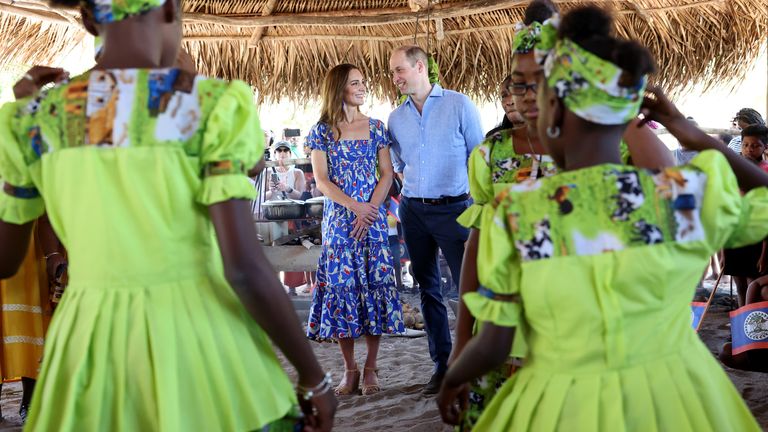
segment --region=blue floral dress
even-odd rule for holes
[[[326,197],[325,201],[322,226],[323,248],[318,266],[317,277],[318,286],[314,291],[308,324],[307,335],[310,339],[321,341],[341,338],[358,337],[365,334],[376,335],[405,332],[401,307],[395,281],[392,255],[388,245],[388,226],[386,220],[386,209],[381,205],[377,220],[369,230],[367,237],[361,241],[352,238],[351,233],[356,216],[352,211]],[[328,160],[328,176],[345,194],[361,202],[369,202],[377,183],[378,151],[390,145],[389,135],[381,121],[370,119],[370,138],[366,140],[335,140],[331,128],[323,123],[316,124],[310,131],[306,139],[306,145],[313,149],[325,152]]]

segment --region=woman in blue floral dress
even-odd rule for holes
[[[381,334],[404,332],[401,307],[396,289],[393,260],[388,244],[388,229],[384,204],[394,175],[389,152],[390,138],[382,122],[367,117],[358,110],[365,100],[367,90],[361,73],[354,65],[342,64],[331,69],[325,77],[322,90],[323,106],[320,120],[310,131],[306,139],[311,150],[312,165],[318,188],[325,197],[322,228],[323,248],[317,271],[318,286],[313,295],[307,334],[313,340],[338,340],[345,365],[345,374],[335,392],[341,395],[357,393],[361,374],[354,357],[354,339],[365,335],[368,352],[362,376],[362,394],[367,395],[379,392],[376,361]]]

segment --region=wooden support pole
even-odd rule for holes
[[[0,13],[5,13],[16,16],[40,21],[58,24],[72,24],[72,21],[56,11],[50,10],[43,10],[35,8],[23,7],[4,3],[0,3]]]
[[[249,43],[249,47],[256,46],[261,40],[264,34],[266,27],[258,27],[254,32],[252,37]],[[271,15],[277,4],[277,0],[269,0],[262,11],[262,16],[267,16]]]
[[[251,27],[279,25],[332,26],[372,26],[397,24],[414,22],[418,14],[413,12],[408,8],[394,8],[363,11],[335,11],[320,13],[275,14],[267,17],[227,16],[193,13],[185,14],[185,23],[229,25],[239,27]],[[431,7],[431,19],[446,19],[462,17],[518,7],[528,6],[529,0],[472,0],[459,3],[439,3]],[[702,0],[695,2],[681,5],[643,8],[644,13],[656,12],[677,11],[692,8],[698,8],[710,5],[723,5],[725,0]],[[639,13],[634,10],[620,10],[615,13],[622,15]],[[605,3],[623,3],[623,0],[599,0]],[[568,0],[558,0],[559,4]]]
[[[378,15],[366,16],[349,13],[345,15],[315,14],[292,14],[288,15],[280,14],[264,17],[242,17],[218,16],[209,14],[191,13],[185,14],[185,22],[197,24],[212,24],[249,27],[284,25],[325,26],[366,26],[385,25],[414,22],[418,15],[409,9],[405,12],[393,13],[393,9],[380,9]],[[441,4],[435,5],[431,13],[433,19],[445,19],[496,11],[526,4],[530,0],[472,0],[459,3]]]
[[[262,41],[273,41],[284,42],[308,40],[324,40],[362,42],[404,42],[413,41],[414,35],[393,36],[381,35],[372,35],[370,36],[360,35],[316,34],[307,34],[303,35],[281,36],[272,36],[266,35],[262,37]],[[252,36],[242,35],[188,35],[184,37],[184,41],[207,41],[216,42],[237,41],[250,40]],[[459,35],[479,32],[504,30],[506,29],[513,30],[517,24],[505,24],[502,25],[443,31],[445,36]],[[416,35],[419,39],[428,37],[427,33],[423,32]]]
[[[243,15],[219,15],[204,13],[185,13],[184,18],[185,24],[206,24],[227,26],[241,28],[257,28],[267,26],[329,26],[336,27],[388,25],[414,22],[418,14],[406,8],[389,8],[346,11],[342,10],[308,13],[282,13],[265,16]],[[431,8],[431,19],[440,20],[463,17],[518,7],[522,7],[528,4],[530,0],[468,0],[458,3],[438,3]],[[74,24],[75,21],[69,13],[59,9],[53,9],[35,0],[27,0],[11,4],[6,0],[0,0],[0,11],[27,18],[57,23]],[[724,4],[724,0],[703,0],[682,5],[642,8],[645,13],[657,13]],[[618,10],[615,14],[638,14],[636,10]],[[607,3],[623,3],[623,0],[598,0]],[[560,4],[568,0],[554,0]]]

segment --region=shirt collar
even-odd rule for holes
[[[444,90],[439,84],[435,83],[433,85],[429,95],[428,98],[433,97],[442,97],[444,93]],[[405,104],[412,105],[413,103],[411,96],[408,96],[408,97],[405,102]]]
[[[438,84],[436,82],[433,86],[431,91],[429,97],[442,97],[444,92],[442,87]]]

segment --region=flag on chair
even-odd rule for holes
[[[746,351],[755,349],[768,348],[768,302],[760,302],[749,304],[729,313],[730,317],[732,337],[732,353],[735,355]]]
[[[389,206],[387,210],[389,214],[396,218],[398,222],[400,222],[399,209],[399,202],[396,198],[392,197],[391,197],[389,201],[390,201]]]
[[[692,315],[691,313],[692,321],[692,326],[695,331],[698,327],[705,310],[706,310],[707,304],[706,302],[691,302]]]

